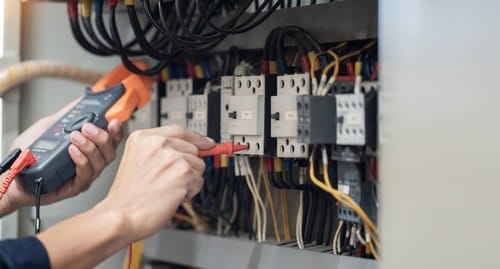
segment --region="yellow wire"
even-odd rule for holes
[[[347,45],[349,43],[345,42],[343,42],[327,50],[335,50],[343,47]]]
[[[323,72],[324,75],[327,75],[332,68],[335,67],[333,75],[333,77],[337,77],[340,69],[340,59],[338,55],[334,52],[330,50],[328,50],[327,53],[335,60],[326,66]]]
[[[356,51],[349,53],[339,57],[339,63],[337,64],[333,62],[327,66],[328,70],[332,68],[336,65],[339,69],[340,62],[341,62],[351,57],[359,55],[360,53],[376,44],[376,41],[372,41],[360,49]],[[342,43],[330,49],[330,50],[319,53],[314,55],[314,59],[322,55],[328,54],[333,55],[328,52],[334,53],[336,55],[332,50],[342,47],[340,45],[344,46],[343,43]],[[312,60],[311,63],[310,73],[311,79],[316,80],[315,69],[316,71],[316,60]],[[323,72],[326,73],[328,72]]]
[[[278,222],[276,214],[274,202],[272,194],[270,189],[268,176],[265,170],[266,169],[261,169],[261,173],[263,178],[266,194],[267,198],[269,202],[274,231],[276,240],[280,243],[281,239],[278,226]],[[262,157],[260,158],[261,166],[264,167],[264,158]]]
[[[284,239],[287,240],[291,240],[291,234],[289,222],[288,210],[288,206],[287,195],[285,190],[280,190],[280,194],[282,210],[283,223],[284,229]]]
[[[359,55],[360,53],[376,44],[376,41],[372,41],[360,49],[356,51],[349,53],[340,57],[340,60],[341,62],[351,57]]]
[[[353,210],[360,218],[363,222],[367,228],[367,230],[371,237],[371,239],[375,245],[374,249],[379,247],[379,243],[377,239],[378,229],[362,209],[353,201],[351,197],[345,194],[341,193],[333,188],[322,182],[315,176],[314,169],[314,161],[310,159],[309,164],[309,172],[311,180],[314,184],[324,191],[330,193],[337,201]],[[325,180],[330,180],[328,170],[326,165],[324,165],[323,169],[325,177]],[[374,256],[377,255],[374,251]]]
[[[373,243],[370,241],[371,242],[367,242],[367,248],[370,252],[375,258],[375,259],[379,260],[380,258],[380,257],[377,253],[374,246],[373,247]]]
[[[188,216],[178,213],[174,213],[172,217],[179,220],[184,221],[188,223],[193,226],[194,226],[194,222],[192,218]]]

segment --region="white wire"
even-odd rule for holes
[[[295,224],[295,237],[297,237],[297,245],[300,249],[304,249],[304,237],[302,234],[302,222],[304,207],[303,203],[304,201],[304,192],[300,190],[299,203],[299,209],[297,212],[297,220]]]
[[[246,166],[247,171],[249,175],[251,184],[253,184],[254,192],[257,202],[258,206],[261,206],[260,212],[262,220],[260,229],[261,235],[261,241],[265,241],[266,239],[267,216],[266,208],[262,200],[259,189],[258,188],[250,164],[248,156],[243,157],[243,158],[244,163]]]
[[[246,168],[243,156],[235,158],[238,160],[238,161],[242,175],[244,175],[247,185],[252,195],[254,204],[254,212],[257,224],[256,229],[256,235],[258,242],[261,242],[262,238],[261,237],[261,232],[260,230],[262,226],[261,225],[261,219],[260,208],[257,200],[255,191],[251,182],[250,176],[248,174],[246,170]]]
[[[341,250],[337,248],[337,242],[339,239],[341,230],[344,224],[344,221],[342,220],[340,220],[338,226],[334,235],[332,246],[334,255],[338,255],[339,254]]]
[[[367,241],[362,237],[361,232],[361,226],[359,226],[356,231],[356,236],[358,240],[362,245],[366,245],[367,243]]]
[[[303,195],[304,195],[303,191],[300,191],[299,198],[299,206],[297,214],[296,227],[296,238],[297,244],[299,249],[304,249],[303,232],[302,234],[303,224]],[[300,168],[299,173],[299,184],[303,184],[304,182],[304,178],[305,170],[304,168]]]

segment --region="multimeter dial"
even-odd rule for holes
[[[80,131],[82,127],[85,123],[94,123],[97,118],[97,114],[96,116],[95,114],[90,112],[85,114],[78,117],[73,121],[67,124],[62,130],[66,133],[70,133],[74,131]]]

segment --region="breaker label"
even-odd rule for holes
[[[338,190],[343,193],[349,195],[350,187],[351,186],[347,185],[339,184],[338,186]]]
[[[253,111],[241,111],[241,119],[246,120],[253,120],[255,117],[255,112]]]
[[[196,120],[205,120],[206,118],[205,113],[202,111],[195,111],[193,114],[193,119]]]
[[[297,112],[296,110],[294,111],[286,111],[284,117],[285,115],[284,119],[288,121],[297,121],[298,117],[297,116]]]
[[[175,112],[171,112],[169,116],[170,117],[173,119],[177,120],[182,119],[183,119],[185,114],[183,112],[179,111],[173,111]]]

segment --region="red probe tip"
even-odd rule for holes
[[[246,150],[249,148],[245,145],[235,144],[233,144],[229,142],[225,142],[227,143],[217,145],[207,150],[201,150],[198,152],[198,156],[201,157],[209,156],[222,155],[231,155],[235,152]]]

